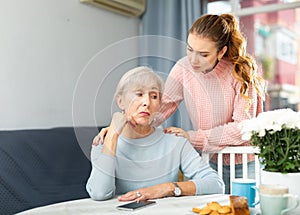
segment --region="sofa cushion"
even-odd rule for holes
[[[66,128],[56,128],[50,129],[28,130],[0,131],[0,208],[1,214],[13,214],[28,209],[49,204],[70,200],[89,197],[84,187],[90,174],[91,166],[89,159],[92,139],[96,135],[100,128],[76,128],[68,127]]]

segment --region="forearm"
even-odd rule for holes
[[[103,143],[103,148],[102,153],[108,155],[116,157],[116,151],[119,134],[121,134],[123,129],[127,122],[127,119],[124,113],[119,112],[115,112],[113,115],[111,123],[107,130],[107,132],[104,138]]]
[[[109,155],[115,157],[116,155],[116,151],[117,143],[119,135],[113,128],[109,128],[109,129],[105,137],[103,146],[102,151],[103,154]]]
[[[213,172],[208,175],[208,176],[203,178],[200,180],[197,179],[193,180],[191,180],[195,183],[196,187],[196,190],[195,195],[199,195],[216,194],[223,194],[224,192],[225,186],[223,181],[218,175],[216,172]]]
[[[194,195],[212,194],[217,193],[223,193],[224,188],[224,184],[217,172],[212,169],[206,161],[202,159],[199,155],[194,149],[192,145],[187,142],[184,147],[182,151],[182,155],[181,170],[186,178],[190,179],[190,182],[193,182],[195,187],[195,191]]]
[[[186,181],[184,182],[176,182],[177,184],[180,188],[182,193],[180,194],[183,196],[191,196],[196,194],[196,187],[194,183],[195,182],[190,181]],[[167,182],[169,183],[165,183],[157,185],[155,186],[159,186],[158,190],[159,190],[162,192],[161,197],[175,196],[174,195],[175,186],[173,182]]]
[[[165,99],[166,100],[163,100],[161,107],[159,113],[160,111],[161,120],[160,118],[161,122],[162,122],[169,118],[177,109],[179,104],[180,104],[181,101],[175,102]]]
[[[189,196],[196,195],[196,187],[194,182],[192,181],[187,181],[183,182],[177,182],[178,186],[181,188],[182,194],[180,195],[185,196]],[[172,195],[174,195],[174,192],[173,192],[175,188],[175,186],[172,182],[173,188]]]
[[[100,171],[93,167],[91,174],[88,180],[86,185],[86,189],[89,194],[90,197],[94,200],[104,200],[112,198],[115,194],[115,181],[114,177],[107,175],[103,176],[103,175]]]
[[[230,123],[229,123],[207,130],[202,130],[200,129],[196,131],[188,131],[189,137],[190,137],[190,141],[197,150],[208,151],[217,151],[227,146],[238,145],[242,145],[247,143],[247,141],[243,141],[241,138],[241,134],[239,129],[238,127],[238,123],[234,122]]]
[[[118,197],[118,200],[123,201],[137,201],[150,199],[154,199],[167,197],[174,196],[175,184],[174,186],[173,182],[167,182],[169,183],[164,183],[144,188],[140,188],[137,190],[130,191]],[[196,187],[195,184],[191,181],[187,181],[185,182],[177,182],[182,191],[182,195],[186,196],[187,195],[195,195],[196,191]],[[136,194],[139,193],[139,195]]]
[[[156,124],[154,125],[159,125],[171,116],[177,109],[180,104],[183,100],[183,95],[182,74],[183,70],[179,64],[176,64],[172,69],[166,81],[165,85],[164,94],[163,92],[161,107],[159,111],[159,115],[154,123]]]
[[[99,146],[93,146],[91,154],[92,170],[89,178],[86,185],[86,189],[92,199],[97,200],[103,200],[108,199],[114,196],[115,188],[115,168],[116,162],[115,157],[114,157],[101,153],[102,149],[102,145],[97,145]]]

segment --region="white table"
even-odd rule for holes
[[[229,196],[216,194],[216,195],[195,196],[179,197],[172,197],[160,199],[156,199],[157,204],[141,209],[132,212],[130,211],[121,211],[115,208],[119,205],[126,203],[124,202],[120,202],[115,198],[110,200],[104,201],[96,201],[89,199],[84,199],[65,202],[50,205],[36,208],[19,213],[18,215],[32,215],[36,214],[41,215],[71,215],[69,214],[81,215],[85,214],[91,215],[95,214],[96,215],[102,214],[109,215],[131,214],[146,215],[164,215],[164,214],[168,215],[172,214],[173,215],[196,215],[192,211],[192,207],[200,207],[205,206],[207,202],[216,201],[220,203],[220,204],[229,205]]]

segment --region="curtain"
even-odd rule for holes
[[[201,9],[201,0],[147,0],[147,6],[146,11],[142,18],[142,31],[140,57],[139,61],[140,65],[146,65],[152,68],[160,74],[165,80],[173,65],[181,58],[186,55],[186,42],[188,34],[188,31],[194,21],[201,16],[202,7]],[[172,126],[180,127],[186,130],[191,130],[192,128],[185,106],[182,101],[182,103],[176,112],[164,123],[163,127]]]

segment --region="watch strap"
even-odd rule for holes
[[[179,186],[176,182],[173,182],[173,183],[175,187],[174,192],[174,194],[177,198],[177,196],[181,196],[182,192],[181,188]]]

